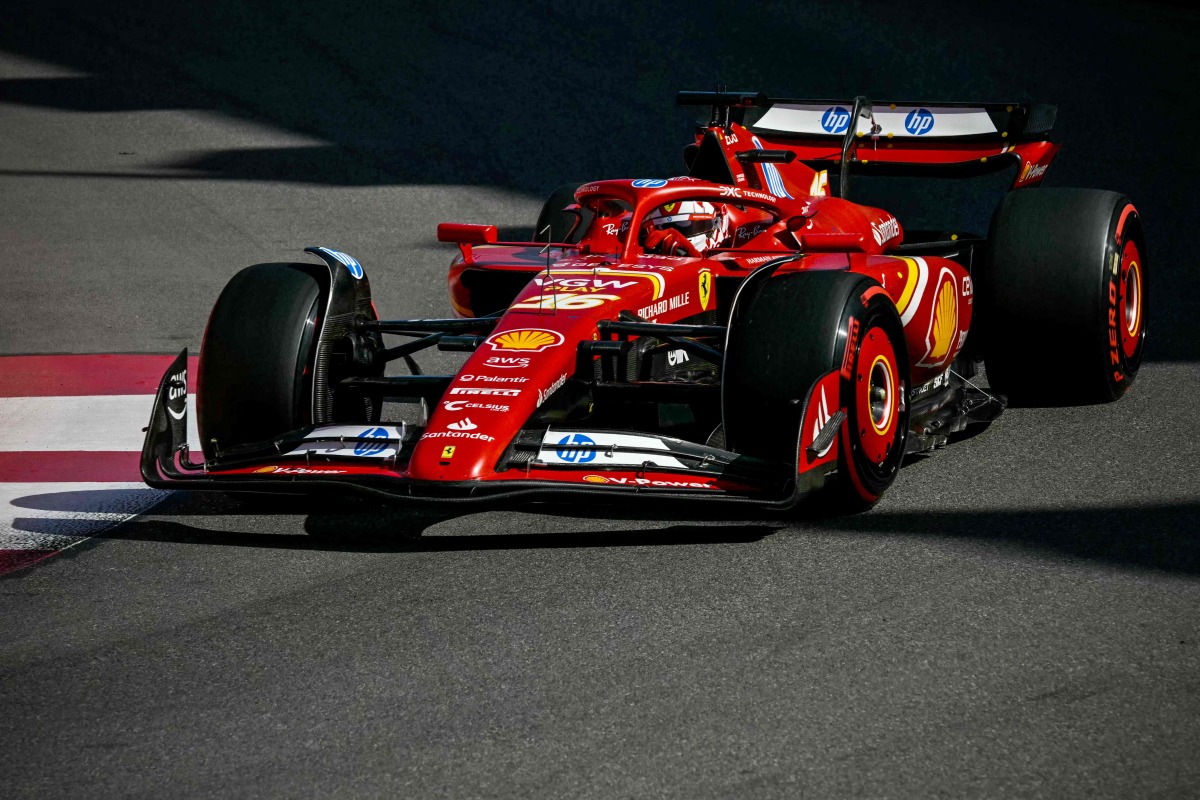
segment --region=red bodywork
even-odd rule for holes
[[[889,212],[830,196],[826,166],[837,167],[841,157],[839,138],[769,136],[729,121],[699,130],[695,147],[728,168],[729,182],[693,178],[600,180],[577,188],[575,210],[588,209],[586,230],[574,232],[574,244],[499,243],[495,226],[445,223],[439,227],[438,238],[461,247],[448,272],[450,304],[458,317],[478,317],[495,311],[494,285],[473,280],[480,275],[505,276],[525,287],[504,299],[505,312],[428,409],[427,421],[405,460],[380,460],[333,458],[320,465],[298,452],[230,469],[209,464],[207,478],[305,481],[330,480],[391,482],[413,487],[465,487],[504,484],[569,484],[593,490],[636,489],[699,495],[754,496],[767,490],[751,481],[679,468],[622,468],[616,463],[549,464],[535,457],[516,469],[500,466],[529,419],[580,369],[578,343],[601,339],[600,324],[627,311],[648,322],[677,323],[724,319],[740,283],[766,264],[777,273],[845,269],[871,278],[899,311],[907,346],[909,389],[943,379],[966,342],[972,323],[973,287],[968,269],[951,258],[898,253],[906,234]],[[858,140],[855,164],[960,165],[1004,158],[1019,165],[1014,189],[1038,182],[1059,147],[1047,141],[895,139],[890,134]],[[710,202],[723,210],[723,240],[706,252],[646,252],[642,246],[645,217],[655,208],[684,201]],[[798,472],[827,472],[837,464],[841,436],[818,453],[809,447],[837,407],[837,369],[812,387],[802,421]],[[187,476],[186,458],[176,455],[173,476],[160,464],[149,482],[160,486]],[[770,160],[753,157],[756,150],[772,151]]]
[[[512,304],[488,343],[469,358],[447,394],[451,407],[443,401],[431,415],[426,433],[414,452],[408,475],[416,480],[462,480],[501,477],[490,472],[511,439],[512,419],[525,419],[539,406],[539,392],[574,372],[576,342],[597,337],[597,324],[629,309],[644,319],[664,323],[679,322],[717,308],[717,292],[701,289],[702,282],[745,278],[753,269],[782,257],[797,256],[775,271],[848,270],[874,278],[895,304],[905,327],[913,386],[942,375],[963,347],[971,324],[972,284],[967,270],[949,258],[889,256],[888,251],[904,241],[900,223],[886,211],[827,196],[824,175],[798,161],[773,165],[791,197],[780,197],[758,189],[709,183],[686,177],[666,179],[661,187],[638,186],[646,181],[608,180],[582,185],[575,195],[581,204],[598,205],[611,198],[631,210],[593,217],[577,248],[468,246],[449,268],[450,301],[457,314],[472,316],[477,306],[462,276],[470,270],[538,272]],[[646,254],[628,231],[640,230],[646,214],[665,203],[700,200],[722,205],[730,220],[726,244],[701,258]],[[469,419],[480,427],[468,438],[449,429],[470,407],[452,403],[476,388],[530,388],[502,398],[504,410],[480,409]],[[534,330],[553,334],[556,343],[526,350],[506,349],[493,343],[506,332]],[[720,138],[730,164],[738,166],[737,153],[753,147],[751,134],[735,125],[733,134]],[[746,183],[767,185],[764,163],[734,174]],[[498,357],[519,356],[529,361],[521,371],[493,367]],[[463,228],[456,232],[464,244],[486,241],[480,233]],[[457,447],[452,459],[441,459],[441,444],[452,441]],[[819,460],[822,465],[836,457],[835,450]]]

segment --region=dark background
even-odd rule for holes
[[[676,89],[730,86],[793,96],[1058,102],[1061,153],[1046,183],[1119,189],[1139,206],[1149,242],[1149,361],[1120,402],[1087,408],[1009,409],[978,437],[909,461],[873,512],[852,516],[743,517],[708,510],[557,506],[429,514],[326,500],[260,504],[212,494],[173,493],[156,508],[0,585],[0,795],[28,797],[836,797],[1195,797],[1200,778],[1200,550],[1195,397],[1200,396],[1194,266],[1197,12],[1158,3],[812,3],[652,5],[471,3],[9,2],[0,11],[0,353],[196,351],[212,301],[233,272],[249,263],[297,258],[304,245],[336,245],[365,263],[383,315],[446,315],[445,272],[453,247],[432,241],[439,220],[531,226],[545,194],[567,179],[678,174],[692,114],[672,105]],[[902,223],[983,229],[1002,187],[987,181],[890,192]],[[33,485],[12,503],[18,531],[52,532],[122,488]]]
[[[0,49],[83,70],[87,76],[0,82],[0,100],[86,112],[197,108],[263,121],[319,138],[321,145],[267,149],[216,149],[173,154],[159,166],[219,178],[341,185],[477,185],[519,190],[540,198],[566,180],[679,173],[694,113],[672,105],[676,89],[730,86],[794,97],[851,97],[860,93],[879,99],[1037,101],[1060,105],[1055,138],[1065,146],[1044,184],[1106,188],[1127,193],[1143,213],[1148,241],[1149,360],[1200,358],[1195,332],[1200,285],[1190,252],[1196,204],[1198,104],[1192,101],[1197,51],[1197,12],[1164,3],[1098,2],[921,3],[823,2],[644,4],[417,2],[164,3],[139,0],[105,3],[18,3],[6,3]],[[994,178],[976,186],[945,182],[872,191],[857,196],[889,207],[910,227],[950,227],[983,231],[1004,180]]]

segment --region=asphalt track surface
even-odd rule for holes
[[[927,3],[920,18],[871,4],[788,9],[773,5],[721,25],[649,10],[611,14],[449,6],[394,14],[299,5],[273,28],[268,12],[236,5],[150,12],[139,2],[97,12],[18,6],[0,37],[0,235],[4,253],[0,354],[195,351],[212,298],[240,265],[293,257],[307,244],[339,245],[367,265],[384,315],[443,315],[446,249],[431,240],[437,221],[483,221],[528,228],[548,190],[567,177],[671,174],[688,129],[669,106],[672,89],[720,79],[780,93],[1063,99],[1061,181],[1126,190],[1143,209],[1150,242],[1150,360],[1127,398],[1105,407],[1011,410],[981,435],[911,463],[873,512],[853,517],[780,519],[553,506],[518,511],[430,515],[353,503],[252,506],[221,496],[173,495],[149,512],[0,583],[0,779],[4,797],[197,796],[615,797],[1194,796],[1200,788],[1200,541],[1195,398],[1200,394],[1192,237],[1196,161],[1167,130],[1195,130],[1196,104],[1172,99],[1195,56],[1196,14],[1161,5],[1006,5],[999,21]],[[77,508],[81,498],[48,494],[19,501],[32,508]],[[565,33],[587,23],[593,34],[566,41]],[[422,112],[400,102],[428,93]]]

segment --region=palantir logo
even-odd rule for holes
[[[850,113],[846,108],[835,106],[827,109],[823,114],[821,118],[821,126],[827,133],[836,134],[844,133],[848,129],[850,118]]]
[[[593,449],[578,449],[582,447],[591,447],[596,444],[590,437],[578,433],[563,437],[559,442],[555,452],[559,459],[568,463],[589,463],[595,459],[597,452]]]
[[[367,456],[376,454],[381,452],[387,447],[389,436],[387,431],[381,427],[377,427],[368,429],[360,433],[357,438],[362,439],[369,439],[374,441],[359,441],[354,448],[354,454],[358,456]]]
[[[917,108],[912,111],[906,116],[904,125],[906,130],[911,134],[919,136],[929,133],[932,129],[934,125],[934,116],[929,110],[922,108]]]

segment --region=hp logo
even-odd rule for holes
[[[582,446],[595,446],[595,441],[583,434],[574,434],[563,437],[559,442],[555,452],[558,458],[567,463],[588,463],[594,460],[596,456],[596,450],[586,450],[576,449]]]
[[[830,107],[823,114],[821,118],[821,126],[827,133],[836,134],[844,133],[848,129],[850,118],[850,112],[842,107]]]
[[[912,111],[906,116],[904,125],[906,130],[911,134],[919,136],[927,133],[931,131],[934,125],[934,117],[932,113],[926,109],[919,108]]]
[[[663,179],[639,179],[632,181],[632,186],[636,188],[660,188],[667,185],[667,180]]]
[[[371,439],[377,441],[361,441],[357,442],[354,448],[354,454],[358,456],[367,456],[376,454],[382,452],[387,446],[389,437],[387,431],[381,427],[376,427],[364,431],[359,434],[357,438],[362,439]]]

